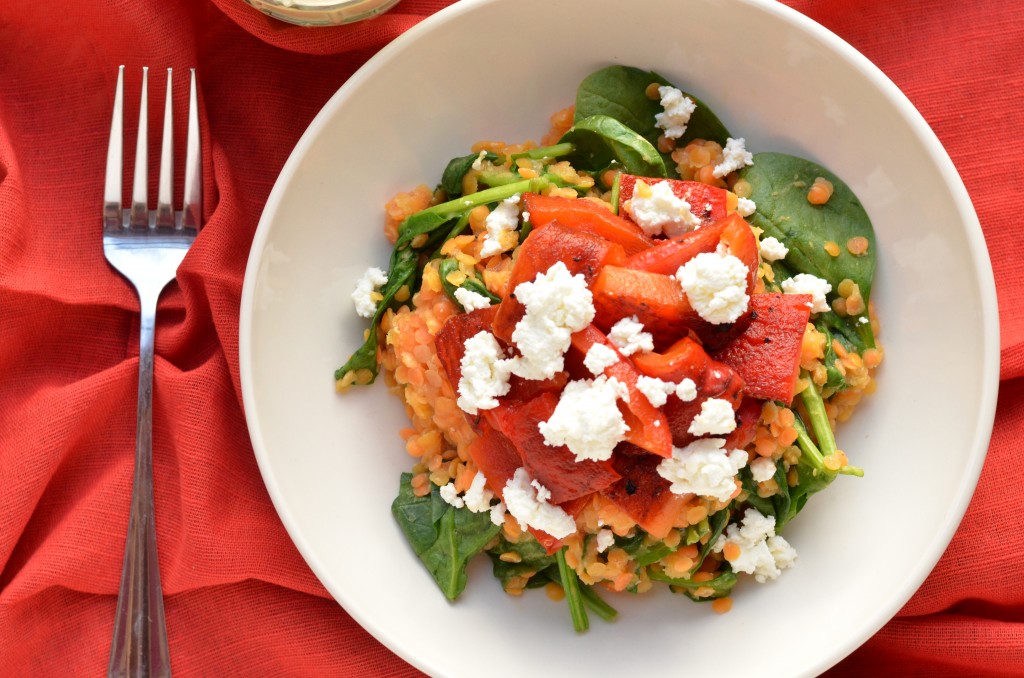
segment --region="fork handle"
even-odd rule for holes
[[[141,316],[136,450],[130,513],[108,673],[108,677],[143,678],[171,675],[164,609],[157,556],[156,533],[154,515],[152,462],[152,401],[154,358],[154,338],[156,307],[160,290],[150,294],[139,288]]]

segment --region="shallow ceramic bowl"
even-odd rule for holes
[[[633,0],[628,8],[589,0],[468,0],[430,17],[385,48],[345,84],[313,121],[281,173],[256,233],[244,286],[241,313],[240,360],[244,401],[252,441],[269,493],[287,529],[311,568],[344,608],[385,645],[427,674],[449,676],[597,675],[811,675],[827,669],[876,632],[918,588],[949,542],[974,490],[989,440],[997,388],[998,330],[993,278],[979,226],[964,187],[934,134],[904,96],[864,57],[827,30],[782,5],[754,0]],[[348,294],[366,266],[386,266],[389,249],[381,231],[383,203],[396,192],[439,181],[444,164],[480,139],[539,140],[551,113],[572,103],[576,84],[591,71],[614,62],[655,70],[704,99],[749,149],[791,152],[823,163],[850,184],[866,206],[878,235],[878,273],[874,290],[886,353],[877,391],[839,432],[840,446],[867,472],[863,479],[842,477],[787,528],[786,536],[799,552],[798,564],[770,585],[740,584],[732,612],[721,616],[671,593],[609,599],[621,612],[614,624],[594,619],[588,634],[573,633],[566,608],[537,591],[516,599],[503,594],[484,557],[471,567],[468,590],[456,604],[447,603],[408,546],[388,511],[401,473],[411,465],[397,432],[406,424],[401,406],[381,383],[340,396],[334,392],[333,371],[359,345],[365,323],[355,316]]]

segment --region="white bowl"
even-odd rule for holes
[[[757,0],[635,0],[627,4],[581,0],[465,0],[430,17],[383,49],[342,87],[310,125],[279,176],[254,239],[242,297],[239,359],[244,401],[255,454],[279,516],[315,574],[354,618],[393,651],[428,674],[450,676],[737,674],[793,676],[820,673],[855,649],[891,618],[924,580],[953,535],[974,489],[987,448],[998,384],[998,327],[993,279],[982,235],[966,191],[938,140],[909,102],[881,72],[838,37],[783,5]],[[863,201],[878,233],[878,275],[874,291],[887,353],[877,392],[839,433],[840,444],[866,477],[839,479],[786,529],[800,556],[797,566],[769,585],[740,584],[726,616],[671,594],[614,599],[621,617],[611,625],[594,619],[588,634],[574,634],[565,609],[537,590],[517,600],[502,593],[484,558],[471,567],[469,587],[458,603],[448,604],[405,542],[389,511],[400,473],[411,465],[397,432],[405,425],[402,408],[382,384],[337,396],[332,373],[360,343],[364,323],[355,316],[348,294],[364,268],[388,263],[381,206],[396,192],[439,181],[444,164],[479,139],[539,140],[551,113],[573,102],[575,86],[587,73],[612,62],[654,69],[705,100],[750,149],[786,151],[817,160],[846,180]]]

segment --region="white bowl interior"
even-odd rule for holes
[[[817,674],[844,657],[885,623],[919,586],[949,542],[973,491],[989,440],[997,383],[998,336],[994,286],[981,232],[963,186],[934,135],[898,90],[861,56],[830,33],[784,6],[749,0],[642,0],[623,7],[586,0],[468,0],[429,18],[383,50],[337,93],[302,137],[270,197],[254,243],[242,299],[240,360],[246,411],[255,452],[275,506],[299,549],[333,596],[367,629],[414,666],[438,676],[580,675],[584,672],[723,671],[721,650],[740,637],[760,676]],[[333,371],[358,345],[365,325],[353,312],[348,293],[367,265],[387,266],[382,206],[393,193],[438,181],[445,162],[480,139],[539,140],[551,113],[572,103],[576,83],[589,72],[611,62],[654,69],[705,100],[749,149],[787,151],[817,160],[850,183],[873,219],[879,242],[879,270],[874,291],[886,354],[877,392],[839,433],[840,446],[867,472],[863,479],[839,478],[785,532],[800,554],[797,566],[769,585],[741,584],[726,616],[669,594],[610,600],[622,613],[613,625],[594,619],[589,633],[576,636],[564,608],[537,591],[518,600],[503,595],[485,559],[472,567],[467,592],[455,605],[446,602],[406,544],[389,512],[400,474],[411,465],[397,432],[406,424],[402,408],[382,384],[338,397],[333,390]]]

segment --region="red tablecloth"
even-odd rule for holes
[[[235,0],[72,0],[51,3],[0,1],[0,676],[99,676],[106,668],[122,556],[132,470],[138,334],[134,293],[104,262],[97,228],[115,66],[199,67],[206,155],[205,203],[208,225],[161,305],[157,343],[154,454],[159,545],[173,665],[178,676],[289,675],[404,676],[418,674],[371,638],[332,601],[295,551],[268,498],[250,448],[241,403],[237,362],[239,297],[249,246],[265,199],[287,155],[314,114],[347,77],[387,41],[449,2],[442,0],[406,0],[384,17],[349,27],[305,30],[273,22]],[[990,248],[999,292],[1002,329],[1002,384],[994,437],[978,490],[954,542],[925,584],[895,619],[831,675],[1024,675],[1024,535],[1017,516],[1024,494],[1019,463],[1011,461],[1024,434],[1024,233],[1018,222],[1018,173],[1024,165],[1024,22],[1018,0],[861,0],[789,0],[789,4],[832,29],[874,61],[914,102],[948,149],[974,200]]]

